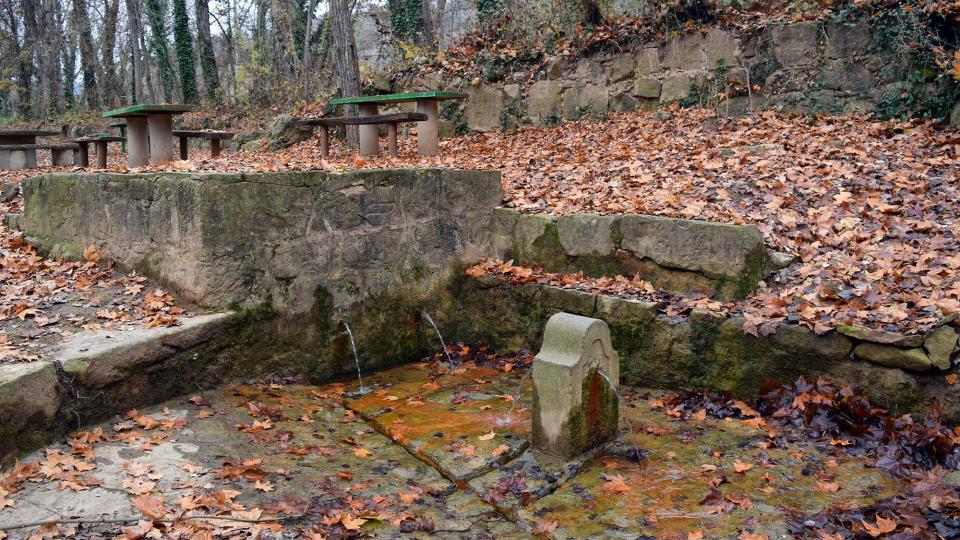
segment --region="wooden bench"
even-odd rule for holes
[[[221,141],[230,139],[236,135],[232,132],[205,130],[174,130],[173,135],[179,138],[180,152],[180,160],[188,160],[188,139],[193,138],[210,140],[212,158],[219,158],[221,151]]]
[[[113,142],[125,142],[126,138],[105,134],[97,134],[73,139],[71,142],[78,144],[78,148],[74,154],[74,163],[82,167],[89,167],[89,146],[92,142],[95,146],[97,158],[97,168],[103,169],[107,167],[107,155],[108,143]]]
[[[411,102],[416,103],[416,113],[426,114],[426,119],[417,122],[417,145],[419,153],[426,156],[433,156],[438,154],[438,137],[439,101],[467,99],[467,94],[440,90],[434,91],[391,94],[333,99],[329,101],[329,106],[350,105],[357,105],[360,117],[378,116],[380,106]],[[359,146],[360,154],[366,156],[378,155],[378,127],[374,125],[359,125]]]
[[[53,166],[68,166],[73,164],[73,152],[79,149],[78,145],[74,143],[49,143],[47,144],[12,144],[0,145],[0,151],[4,151],[9,152],[11,169],[23,169],[35,167],[35,163],[31,163],[29,157],[31,152],[38,150],[51,150],[51,162]]]
[[[373,125],[386,124],[388,132],[387,138],[390,155],[394,157],[398,156],[397,141],[397,124],[404,122],[422,122],[428,119],[427,114],[411,112],[409,113],[401,113],[352,117],[332,117],[302,120],[302,125],[317,126],[321,127],[321,154],[326,158],[329,154],[329,127],[334,126],[359,125]]]

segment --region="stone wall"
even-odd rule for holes
[[[773,263],[764,244],[762,233],[753,225],[737,225],[636,214],[597,215],[593,214],[577,214],[557,217],[549,214],[523,214],[511,209],[496,209],[491,244],[491,257],[539,266],[550,272],[582,272],[590,277],[625,275],[638,275],[661,289],[679,293],[702,292],[724,299],[742,299],[754,291],[763,275],[772,268]]]
[[[25,238],[51,257],[79,258],[85,246],[95,244],[106,259],[157,278],[176,291],[179,297],[211,309],[234,308],[256,319],[255,333],[264,333],[257,348],[263,362],[322,381],[353,370],[353,358],[341,320],[352,325],[364,370],[379,369],[418,358],[435,347],[431,329],[421,321],[420,310],[439,311],[451,304],[447,284],[469,264],[487,252],[492,211],[501,198],[500,174],[495,172],[446,170],[372,170],[335,174],[323,172],[242,174],[48,174],[23,181]]]
[[[483,339],[500,352],[540,349],[545,322],[555,313],[564,312],[602,319],[608,323],[614,348],[620,356],[620,378],[625,384],[674,389],[707,389],[725,391],[741,397],[755,397],[766,381],[792,382],[801,376],[811,380],[822,374],[831,380],[860,387],[874,402],[891,408],[895,413],[922,412],[931,398],[939,401],[948,420],[960,422],[960,405],[955,398],[956,391],[943,376],[948,371],[958,371],[948,360],[957,353],[957,333],[948,323],[924,335],[909,337],[908,342],[890,344],[891,336],[852,335],[850,329],[818,335],[801,325],[783,324],[771,335],[757,337],[743,331],[744,319],[724,318],[701,311],[673,318],[662,313],[658,304],[536,284],[508,285],[491,276],[478,279],[462,278],[455,294],[459,300],[456,311],[444,313],[440,323],[451,338],[472,342]],[[909,351],[910,356],[930,358],[936,349],[946,353],[947,362],[938,369],[929,362],[917,364],[883,363],[863,357],[856,352],[866,346],[882,349],[890,359]],[[886,345],[864,339],[885,339]]]
[[[436,74],[413,76],[397,81],[396,88],[408,89],[454,88],[471,94],[460,110],[448,109],[448,116],[461,122],[461,127],[482,131],[513,127],[520,123],[548,124],[588,117],[599,117],[614,111],[649,110],[672,103],[714,105],[721,114],[742,114],[751,110],[770,109],[801,113],[875,112],[882,116],[900,115],[911,111],[948,117],[954,106],[954,117],[960,120],[957,84],[921,71],[917,63],[905,60],[895,43],[865,19],[841,22],[811,21],[775,25],[747,33],[719,28],[690,33],[662,42],[635,43],[615,52],[602,50],[583,58],[551,57],[531,73],[523,67],[496,80],[467,79]]]

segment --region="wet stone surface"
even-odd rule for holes
[[[103,425],[88,428],[63,445],[50,446],[0,474],[0,528],[27,522],[75,518],[122,519],[127,522],[47,526],[48,536],[73,532],[76,538],[149,537],[152,531],[166,536],[354,538],[529,538],[532,534],[555,538],[718,538],[785,538],[789,515],[812,515],[834,504],[852,508],[891,497],[906,486],[837,440],[817,440],[768,424],[757,416],[721,420],[696,411],[681,417],[664,404],[663,393],[623,387],[619,439],[591,454],[567,461],[529,448],[532,385],[528,376],[530,357],[491,358],[445,366],[437,362],[413,364],[365,377],[370,393],[355,397],[356,381],[319,387],[271,384],[238,386],[187,397],[145,410],[128,412]],[[26,538],[35,528],[8,532],[10,538]]]

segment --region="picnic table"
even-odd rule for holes
[[[139,167],[149,164],[156,165],[173,161],[173,139],[172,116],[192,111],[193,107],[186,105],[156,104],[140,104],[102,113],[105,118],[126,118],[128,154],[127,152],[128,166]]]
[[[121,147],[121,152],[126,152],[126,127],[127,125],[125,121],[111,124],[110,123],[110,127],[118,129],[119,133],[119,137],[122,138]]]
[[[60,134],[59,130],[48,129],[20,128],[5,128],[0,130],[0,146],[25,145],[24,150],[26,157],[26,164],[17,163],[15,168],[33,168],[37,166],[36,153],[37,148],[31,148],[37,144],[36,140],[38,136],[54,136]],[[14,168],[11,162],[11,150],[7,149],[0,149],[0,169],[9,169]]]
[[[378,116],[378,106],[410,102],[416,102],[416,112],[426,115],[427,119],[417,122],[417,141],[419,154],[430,156],[437,155],[438,149],[438,138],[439,102],[445,100],[464,99],[469,96],[465,93],[445,91],[430,91],[347,98],[340,98],[329,101],[331,105],[358,105],[359,117],[372,116]],[[378,135],[379,131],[379,124],[359,125],[359,142],[361,155],[379,155]]]

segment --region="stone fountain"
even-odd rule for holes
[[[617,384],[619,377],[619,357],[611,345],[609,329],[605,321],[559,312],[550,318],[545,328],[542,348],[534,360],[532,371],[533,387],[533,445],[538,450],[565,458],[572,458],[614,438],[617,434],[619,411]]]

